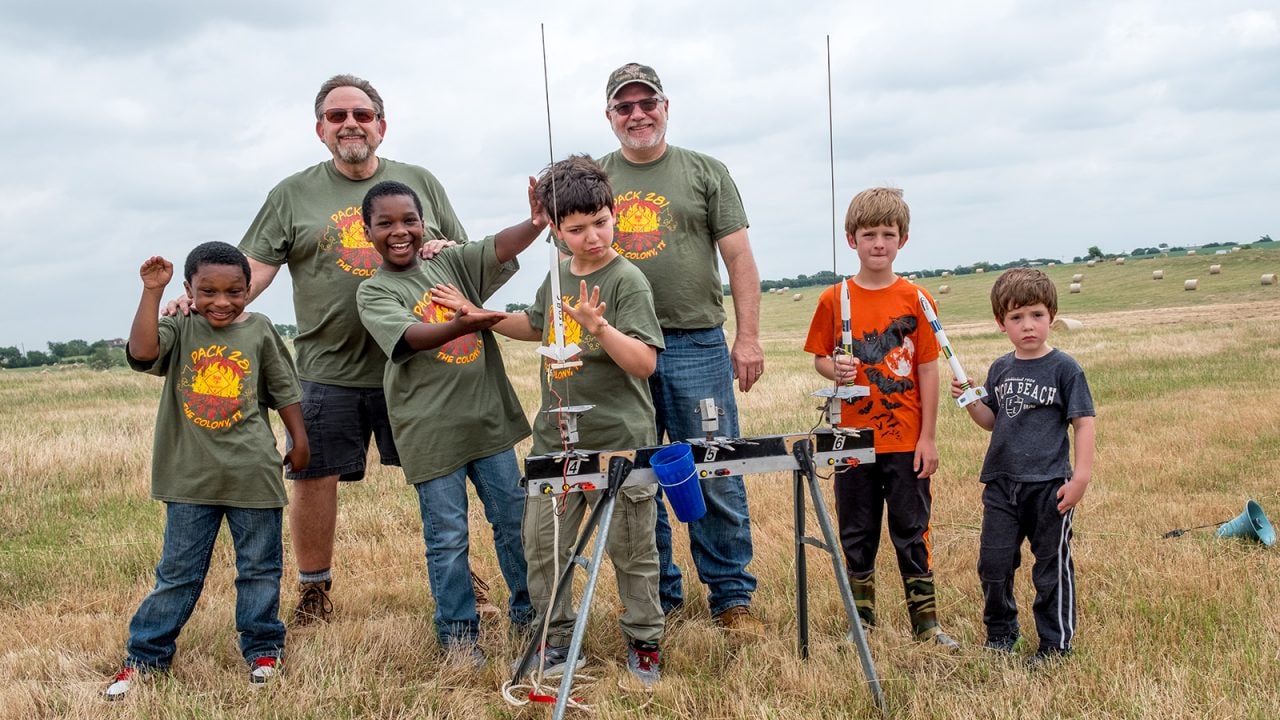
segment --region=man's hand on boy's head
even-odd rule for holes
[[[474,309],[457,287],[452,284],[438,284],[429,290],[431,300],[437,304],[452,310]]]
[[[610,325],[603,316],[608,304],[600,300],[600,287],[595,285],[589,295],[585,280],[581,280],[579,302],[575,307],[565,304],[564,309],[582,328],[595,337]]]
[[[173,264],[160,256],[154,256],[144,261],[140,268],[140,276],[145,290],[157,290],[165,288],[172,279],[173,275]]]

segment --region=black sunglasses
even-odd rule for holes
[[[662,98],[654,97],[632,102],[620,102],[607,109],[619,116],[627,116],[631,115],[635,107],[639,106],[643,112],[651,112],[655,110],[662,101]]]
[[[327,121],[333,124],[340,124],[344,123],[348,115],[351,115],[357,123],[368,123],[374,121],[378,116],[374,110],[363,108],[348,109],[335,108],[323,111],[323,115]]]

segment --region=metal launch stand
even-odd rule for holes
[[[861,624],[858,619],[838,537],[834,531],[818,481],[817,466],[837,467],[876,462],[871,430],[822,429],[810,434],[794,434],[732,439],[716,436],[718,411],[713,400],[703,400],[699,407],[705,438],[690,439],[698,479],[792,470],[794,487],[794,542],[796,561],[797,652],[806,660],[809,654],[807,545],[828,552],[848,622],[847,640],[856,645],[862,669],[877,708],[886,713],[884,696]],[[580,531],[573,552],[556,583],[556,596],[571,591],[574,566],[583,566],[587,574],[554,711],[555,720],[563,718],[570,695],[575,666],[580,655],[590,606],[603,557],[618,492],[624,487],[659,482],[648,460],[665,446],[606,452],[577,449],[567,442],[565,452],[527,457],[525,485],[530,498],[558,495],[567,492],[601,490],[603,494]],[[517,683],[531,671],[541,638],[535,634],[516,667],[511,683]],[[821,539],[805,534],[806,487],[822,534]],[[562,413],[562,433],[576,425],[577,408],[565,408]],[[582,556],[594,533],[595,542],[590,560]],[[827,407],[844,401],[842,397],[832,398]]]

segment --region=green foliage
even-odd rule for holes
[[[28,351],[25,359],[27,367],[33,367],[47,365],[56,364],[56,358],[41,351],[35,350]]]
[[[91,369],[100,370],[107,370],[113,367],[124,367],[127,363],[124,350],[113,348],[109,348],[104,344],[94,350],[87,360],[88,364]]]
[[[1098,246],[1090,246],[1087,251],[1086,257],[1100,258],[1103,257],[1103,253]]]
[[[284,338],[294,338],[297,336],[298,332],[296,325],[292,324],[284,324],[276,323],[274,326],[277,332]]]
[[[1257,242],[1268,243],[1273,242],[1272,238],[1267,234],[1261,235]]]
[[[529,305],[524,303],[508,303],[505,307],[505,311],[510,313],[513,312],[521,312],[527,310],[529,307]]]
[[[0,347],[0,367],[11,368],[25,367],[25,355],[16,347],[10,346],[8,347]]]

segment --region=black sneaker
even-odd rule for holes
[[[547,678],[563,676],[567,665],[569,645],[556,646],[542,645],[533,657],[529,672],[536,674],[541,666],[542,677]],[[587,662],[584,655],[580,653],[574,664],[575,672],[583,668]],[[519,658],[512,665],[512,672],[518,669]]]
[[[1063,661],[1071,655],[1072,650],[1051,647],[1047,648],[1041,647],[1025,661],[1029,670],[1036,670],[1048,667],[1054,665]]]
[[[1010,635],[994,636],[989,636],[984,645],[985,649],[1008,654],[1013,654],[1015,651],[1015,647],[1020,639],[1020,635],[1015,634]]]

